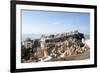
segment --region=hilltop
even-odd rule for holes
[[[73,31],[75,32],[70,32],[58,34],[52,34],[48,36],[44,35],[43,34],[40,38],[32,40],[30,39],[26,39],[28,40],[24,41],[24,45],[22,45],[22,49],[21,54],[22,54],[21,59],[22,57],[21,61],[22,63],[29,62],[34,62],[49,61],[58,61],[67,60],[65,61],[72,60],[77,60],[88,59],[90,56],[90,46],[85,43],[85,38],[84,34],[77,31]]]

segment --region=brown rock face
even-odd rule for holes
[[[79,31],[76,31],[68,33],[56,34],[58,35],[43,36],[38,40],[33,43],[33,48],[30,48],[34,50],[32,51],[27,53],[31,53],[34,55],[29,57],[31,58],[31,57],[33,58],[32,61],[38,62],[42,60],[43,61],[52,61],[57,60],[55,61],[60,60],[63,58],[65,60],[71,60],[69,59],[73,60],[76,59],[81,59],[81,58],[80,58],[82,55],[82,59],[85,58],[84,59],[86,58],[84,57],[83,57],[85,53],[87,54],[87,51],[90,51],[88,50],[91,48],[88,46],[84,43],[83,44],[83,39],[85,39],[84,34],[77,32]],[[89,52],[88,52],[88,57],[89,59],[89,54],[90,56]],[[81,56],[79,58],[78,57],[78,56]],[[77,58],[75,58],[76,56],[77,56]],[[39,44],[36,44],[37,43]],[[87,59],[87,56],[86,57]]]

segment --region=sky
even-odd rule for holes
[[[80,12],[82,13],[78,12],[64,12],[58,11],[60,12],[56,11],[58,12],[52,11],[44,11],[28,10],[22,10],[21,12],[22,18],[21,16],[22,20],[22,34],[51,34],[64,33],[72,31],[77,30],[80,32],[84,33],[85,34],[89,34],[90,32],[90,13],[86,13]]]

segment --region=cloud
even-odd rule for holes
[[[53,22],[54,25],[56,25],[60,24],[60,22]]]

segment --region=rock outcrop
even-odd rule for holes
[[[46,36],[42,36],[37,42],[38,42],[38,47],[35,41],[33,44],[33,48],[30,49],[34,50],[27,54],[31,54],[29,55],[28,55],[22,58],[22,60],[24,60],[25,61],[21,61],[25,63],[26,62],[28,61],[24,58],[28,56],[30,58],[27,58],[33,62],[46,61],[51,61],[55,60],[57,61],[59,59],[63,59],[61,58],[66,59],[68,57],[80,55],[82,55],[90,49],[89,46],[88,46],[83,42],[85,39],[84,34],[81,33],[77,31],[73,31],[75,32],[64,33],[55,35]]]

